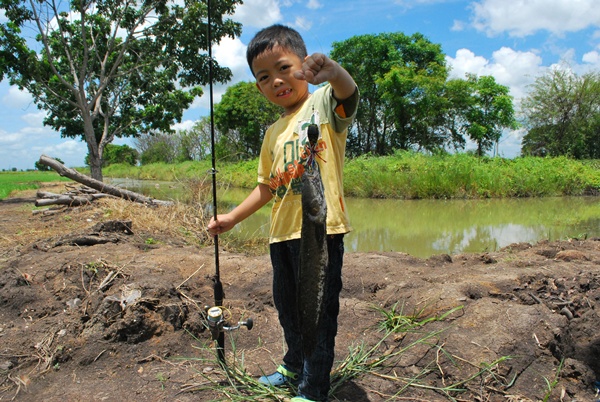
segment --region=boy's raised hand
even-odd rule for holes
[[[311,55],[306,56],[302,65],[302,69],[294,72],[295,78],[304,80],[314,85],[318,85],[324,82],[329,81],[337,75],[337,68],[341,68],[338,64],[323,54],[319,53],[315,53]]]
[[[355,92],[356,86],[355,82],[346,70],[334,60],[321,53],[315,53],[305,57],[301,69],[294,72],[294,78],[304,80],[311,84],[316,85],[326,82],[330,83],[334,91],[334,95],[338,100],[342,100],[348,98]]]

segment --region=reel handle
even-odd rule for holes
[[[228,324],[223,317],[223,309],[217,306],[212,307],[208,306],[205,306],[206,313],[208,326],[212,333],[214,338],[222,332],[231,331],[239,329],[241,326],[245,326],[250,331],[253,327],[253,319],[249,317],[244,321],[239,321],[236,325],[230,326]]]

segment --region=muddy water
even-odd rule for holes
[[[434,254],[493,251],[517,242],[536,242],[543,239],[554,240],[570,238],[600,237],[600,197],[548,197],[541,198],[471,200],[384,200],[348,198],[347,204],[354,230],[346,236],[345,244],[347,252],[400,251],[419,257],[428,257]],[[269,205],[239,225],[235,230],[243,237],[266,236],[268,232]],[[177,198],[177,189],[167,183],[131,183],[123,183],[128,188],[161,198]],[[250,191],[241,189],[229,189],[219,194],[220,211],[226,211],[241,201]]]

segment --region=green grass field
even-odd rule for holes
[[[40,187],[40,183],[46,182],[71,181],[68,178],[62,177],[55,172],[27,171],[29,172],[0,172],[0,200],[4,199],[11,195],[12,192],[17,191],[31,189],[36,189]]]

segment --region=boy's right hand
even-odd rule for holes
[[[235,226],[235,222],[230,218],[228,214],[218,215],[216,221],[213,216],[207,226],[208,232],[213,236],[215,236],[226,232],[230,230]]]
[[[315,53],[305,57],[301,69],[294,72],[294,78],[304,80],[314,85],[318,85],[327,81],[331,84],[334,92],[334,97],[339,101],[345,100],[354,94],[356,90],[356,84],[348,72],[340,64],[321,53]]]

